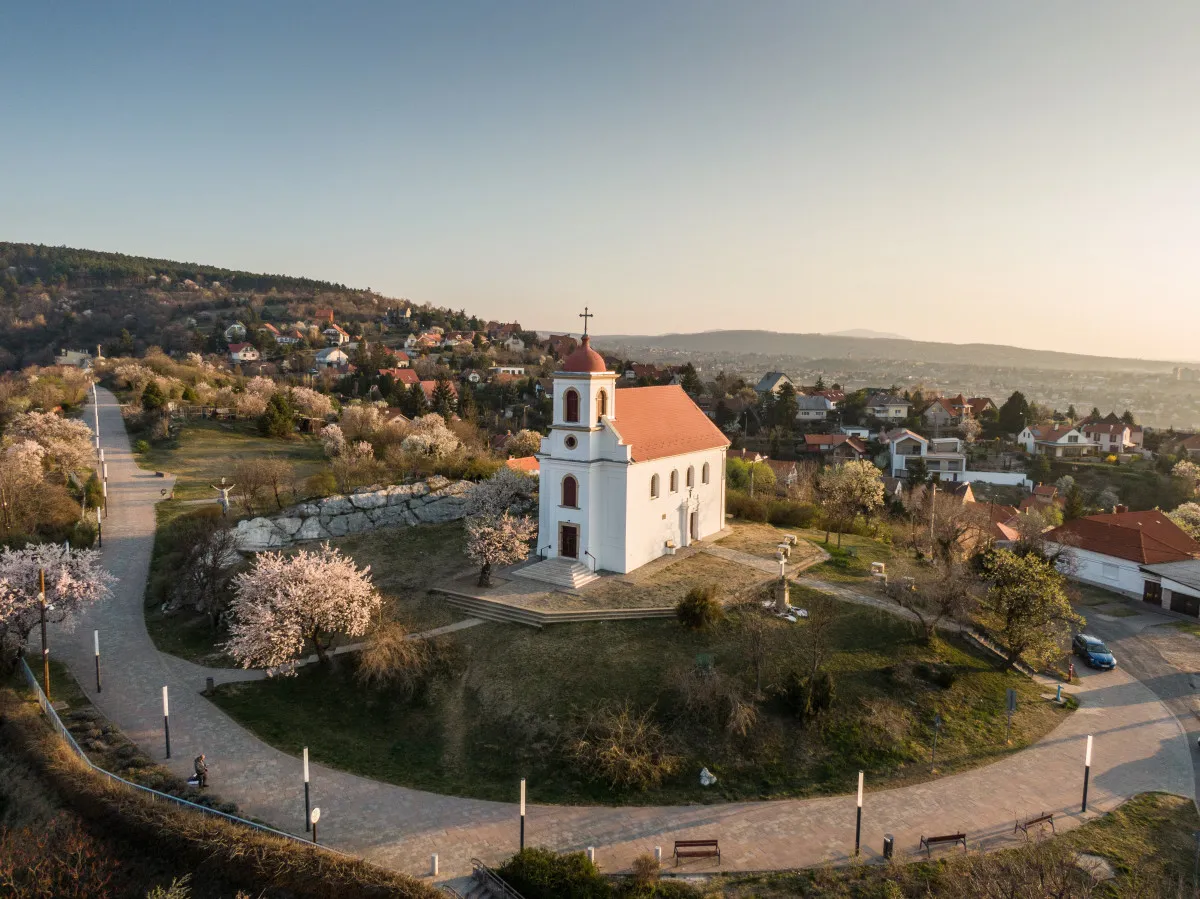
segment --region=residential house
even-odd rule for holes
[[[275,331],[274,338],[277,345],[282,346],[291,346],[299,344],[305,340],[305,335],[299,328],[291,328],[283,332]]]
[[[315,358],[315,367],[319,369],[343,369],[348,366],[350,360],[348,354],[339,347],[335,346],[333,347],[328,347],[317,352]]]
[[[894,477],[907,478],[910,464],[917,458],[925,459],[926,472],[942,481],[956,482],[966,480],[963,476],[967,470],[966,456],[962,451],[961,442],[955,438],[944,438],[931,441],[911,430],[902,428],[882,435],[881,440],[889,451],[889,473]]]
[[[1191,459],[1200,459],[1200,435],[1193,435],[1182,440],[1179,444],[1178,454],[1182,456],[1186,456]]]
[[[432,404],[435,392],[439,382],[435,380],[421,380],[419,383],[426,396],[426,399]],[[456,401],[459,395],[457,386],[452,380],[446,382],[452,395]]]
[[[766,461],[767,457],[754,451],[742,448],[735,450],[731,449],[727,451],[727,459],[738,459],[747,463],[756,463]]]
[[[764,396],[770,393],[777,393],[784,384],[795,386],[790,378],[784,373],[772,371],[764,374],[754,389],[760,396]]]
[[[911,403],[900,396],[889,393],[877,393],[868,398],[866,409],[867,413],[877,419],[888,421],[902,421],[908,417],[911,407]]]
[[[1068,577],[1138,598],[1161,607],[1163,599],[1162,572],[1144,572],[1143,567],[1200,559],[1200,545],[1159,510],[1141,512],[1121,512],[1083,517],[1066,523],[1046,533],[1050,546],[1061,552],[1060,567]]]
[[[1065,497],[1059,495],[1056,485],[1036,484],[1029,496],[1023,499],[1019,507],[1019,511],[1024,512],[1032,509],[1042,511],[1056,505],[1060,509],[1065,508]]]
[[[322,331],[322,333],[328,345],[334,347],[341,346],[351,341],[350,335],[346,331],[336,324],[331,324]]]
[[[490,368],[489,371],[492,375],[503,374],[507,374],[517,376],[526,376],[526,370],[524,366],[512,366],[498,365]]]
[[[235,322],[227,327],[224,332],[225,339],[230,343],[244,341],[247,334],[246,326],[239,322]]]
[[[229,355],[231,362],[241,364],[239,363],[258,361],[261,357],[259,351],[249,343],[233,343],[229,345]]]
[[[637,380],[646,379],[652,381],[657,381],[664,376],[664,371],[652,364],[635,363],[631,363],[629,368],[624,371],[624,377],[629,380]]]
[[[1089,442],[1078,429],[1069,426],[1057,427],[1037,425],[1025,427],[1017,437],[1017,441],[1030,455],[1047,455],[1057,458],[1078,458],[1095,454],[1095,445]]]
[[[1200,559],[1184,560],[1139,566],[1146,579],[1143,589],[1143,599],[1152,604],[1156,595],[1160,596],[1161,609],[1200,618]],[[1157,587],[1152,586],[1157,578]]]
[[[569,335],[552,335],[547,338],[547,343],[552,354],[560,359],[564,359],[575,351],[579,345],[578,341],[573,337]]]
[[[931,402],[920,415],[927,426],[934,428],[949,427],[962,418],[950,400],[943,397],[938,397]]]
[[[330,324],[330,325],[334,323],[334,311],[330,308],[318,308],[315,312],[314,319],[318,322]]]
[[[90,352],[86,351],[78,351],[64,350],[59,352],[55,358],[55,364],[61,366],[65,366],[83,369],[90,369],[92,366],[93,358]]]
[[[804,395],[796,397],[798,411],[796,417],[799,422],[825,422],[836,408],[836,403],[822,395]]]
[[[1104,454],[1119,454],[1127,452],[1135,447],[1128,426],[1121,422],[1114,423],[1106,422],[1097,422],[1084,425],[1081,430],[1086,439],[1095,444],[1099,453]]]
[[[498,344],[511,352],[522,352],[526,349],[526,345],[523,339],[518,334],[513,334],[498,343]]]
[[[841,434],[805,434],[804,439],[804,452],[817,455],[824,459],[835,461],[843,461],[860,459],[865,457],[867,450],[866,445],[856,438]]]
[[[261,324],[260,329],[266,332],[271,337],[277,341],[281,333],[277,327],[267,321]]]
[[[986,415],[998,413],[998,408],[991,398],[985,397],[974,397],[967,400],[971,410],[971,415],[973,418],[980,419]]]
[[[840,433],[857,438],[863,442],[868,442],[871,438],[871,432],[869,428],[857,426],[842,426],[838,429]]]
[[[380,375],[387,374],[391,376],[397,385],[402,385],[406,388],[410,388],[414,384],[420,384],[420,378],[416,371],[410,368],[395,368],[393,369],[381,370]]]
[[[510,458],[505,460],[505,465],[510,469],[534,476],[540,475],[540,464],[537,456],[525,456],[527,457]]]

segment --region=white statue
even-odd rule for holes
[[[223,517],[227,515],[230,507],[229,494],[236,485],[224,486],[224,479],[222,479],[222,486],[218,487],[214,485],[209,485],[220,494],[218,502],[222,507],[223,513]]]

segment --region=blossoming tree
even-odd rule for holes
[[[527,558],[529,553],[529,544],[537,535],[537,522],[528,516],[515,515],[505,512],[499,515],[480,515],[466,520],[467,557],[481,566],[478,584],[482,587],[491,587],[491,571],[494,566],[501,567],[514,564]]]
[[[88,466],[92,459],[91,431],[84,422],[65,418],[55,413],[27,412],[14,417],[7,434],[15,440],[32,440],[45,450],[45,462],[61,473],[65,482],[71,472],[77,472]]]
[[[89,550],[72,550],[60,544],[31,544],[20,550],[0,548],[0,660],[7,664],[20,652],[33,628],[41,621],[39,572],[44,570],[47,604],[47,621],[69,623],[77,612],[86,606],[109,597],[116,579],[101,566],[99,553]]]
[[[290,556],[271,552],[259,555],[253,568],[234,579],[234,599],[230,607],[230,638],[222,647],[243,667],[264,667],[271,673],[293,674],[296,663],[310,642],[322,664],[328,661],[332,637],[339,633],[358,638],[365,633],[372,617],[382,602],[369,577],[370,567],[361,568],[327,543],[314,552],[302,551]]]

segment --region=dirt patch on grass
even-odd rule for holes
[[[778,545],[784,542],[786,536],[802,537],[805,533],[804,529],[792,528],[780,528],[769,524],[750,522],[736,522],[729,527],[733,533],[716,541],[719,546],[772,560],[776,559]],[[820,550],[812,543],[807,540],[798,540],[798,544],[791,549],[791,564],[795,565],[820,557]]]

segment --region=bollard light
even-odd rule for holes
[[[1085,761],[1085,770],[1084,774],[1081,813],[1086,813],[1087,809],[1088,790],[1090,775],[1090,769],[1092,757],[1093,737],[1090,733],[1086,738]]]
[[[520,818],[520,835],[519,842],[520,850],[523,851],[525,847],[525,826],[526,804],[526,779],[521,777],[520,782],[519,814]]]
[[[165,746],[165,755],[168,760],[171,756],[169,724],[169,707],[168,688],[165,684],[162,689],[162,701],[164,728]]]
[[[310,830],[311,826],[310,819],[310,777],[308,748],[306,745],[303,749],[303,775],[304,791],[306,831]]]
[[[862,816],[863,800],[864,772],[860,770],[858,774],[857,799],[856,820],[855,851],[855,857],[860,854]]]
[[[98,630],[94,630],[94,646],[95,664],[96,686],[97,693],[102,691],[100,668],[100,651]]]

